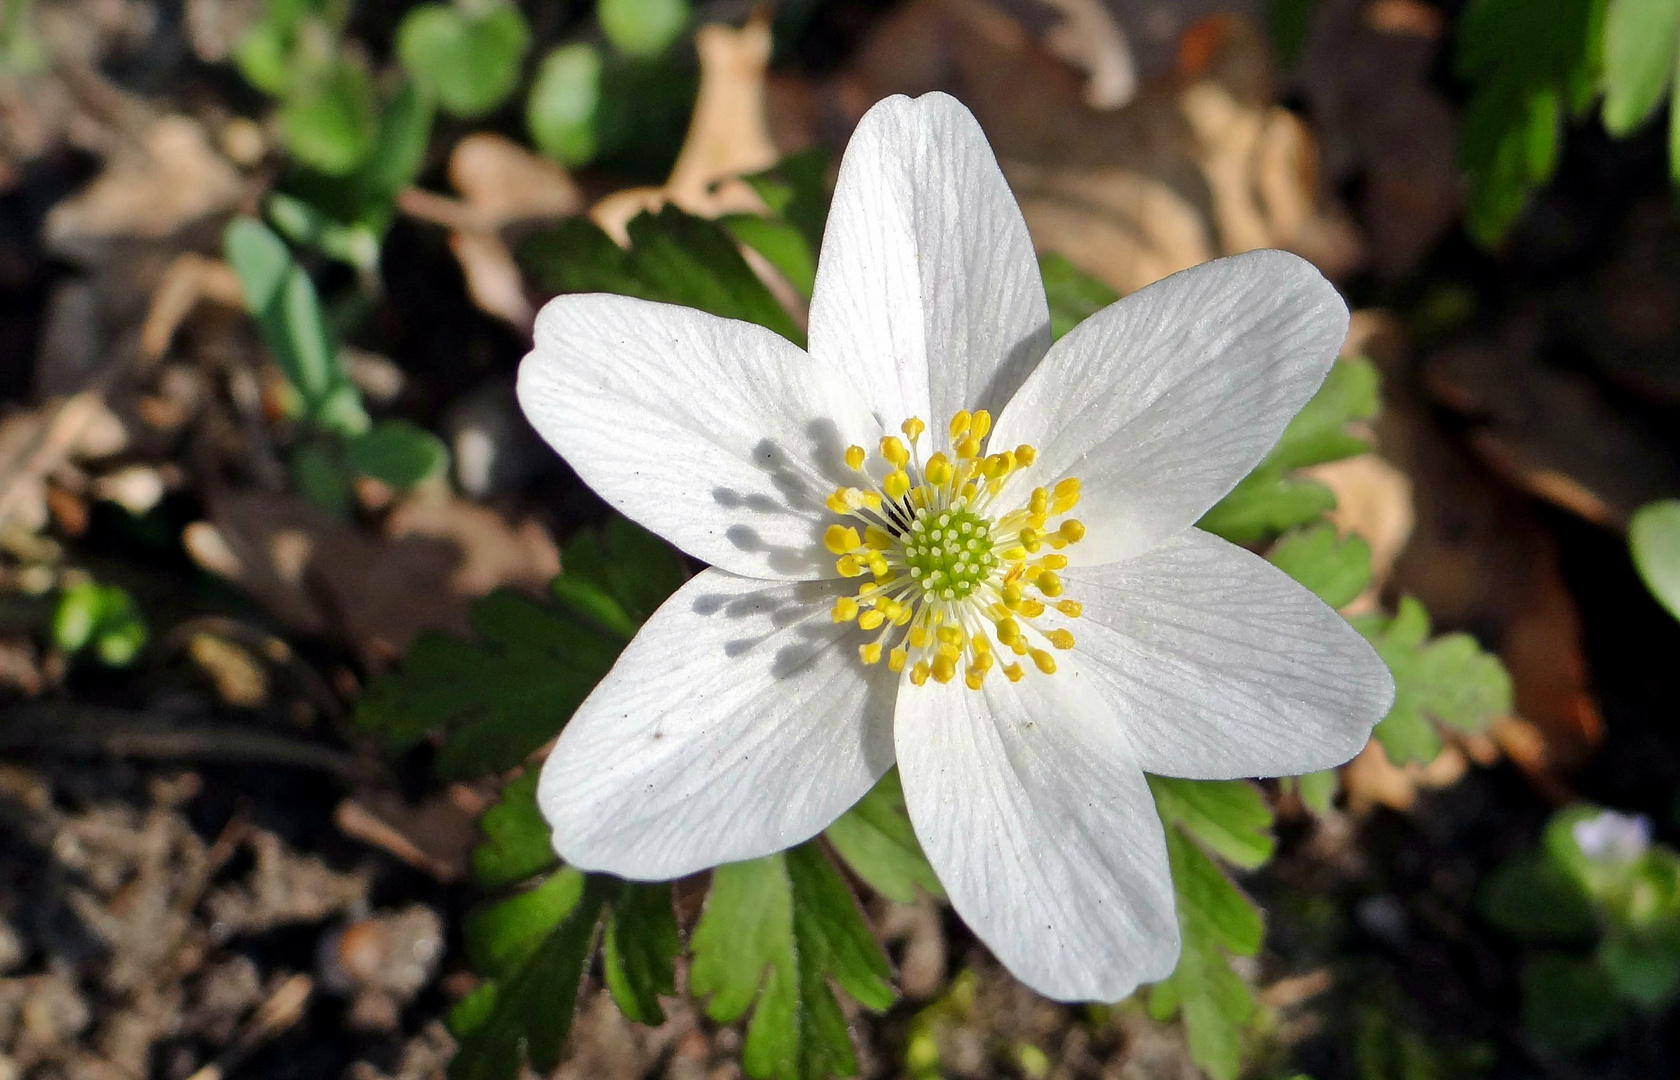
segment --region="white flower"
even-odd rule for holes
[[[1633,862],[1649,850],[1651,835],[1651,821],[1643,815],[1628,815],[1606,809],[1593,816],[1576,821],[1571,828],[1572,837],[1582,854],[1593,861],[1611,865],[1620,865]]]
[[[1143,773],[1208,779],[1293,774],[1340,765],[1360,750],[1393,697],[1392,679],[1374,651],[1332,610],[1267,562],[1192,525],[1263,457],[1327,373],[1346,334],[1348,311],[1331,286],[1301,258],[1270,250],[1223,259],[1170,277],[1107,307],[1052,346],[1045,293],[1022,216],[974,119],[954,98],[887,99],[863,117],[840,168],[811,308],[808,355],[768,329],[613,294],[560,296],[543,308],[518,384],[526,415],[583,479],[617,509],[710,565],[655,613],[564,730],[542,773],[539,797],[560,854],[577,867],[657,880],[782,850],[820,833],[897,761],[914,829],[958,912],[1020,980],[1053,999],[1115,1000],[1172,970],[1180,946],[1163,834]]]

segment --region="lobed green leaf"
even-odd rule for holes
[[[823,833],[852,871],[878,893],[900,903],[912,903],[917,889],[939,898],[944,895],[943,888],[921,849],[908,816],[899,776],[895,766],[861,800]]]

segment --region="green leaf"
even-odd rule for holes
[[[1518,218],[1530,192],[1550,178],[1557,159],[1557,146],[1563,114],[1584,108],[1596,90],[1604,34],[1605,0],[1472,0],[1459,16],[1455,62],[1459,75],[1473,87],[1460,124],[1460,160],[1472,179],[1466,210],[1466,228],[1475,240],[1491,247]]]
[[[1680,0],[1610,0],[1604,25],[1604,84],[1603,123],[1612,136],[1625,136],[1646,122],[1661,102],[1675,66],[1677,47],[1680,43]]]
[[[667,884],[625,883],[614,900],[604,934],[603,961],[607,985],[623,1015],[641,1024],[658,1025],[665,1019],[657,997],[675,994],[674,959],[682,945],[672,903],[671,887]]]
[[[242,76],[256,88],[271,96],[283,94],[291,77],[288,64],[291,44],[287,36],[269,22],[258,22],[243,34],[234,46],[232,57]]]
[[[395,92],[383,111],[373,151],[366,165],[356,176],[356,195],[365,216],[371,208],[388,208],[399,192],[416,181],[423,165],[432,127],[434,108],[431,98],[413,81],[405,81]]]
[[[497,591],[476,602],[471,614],[477,641],[466,641],[438,632],[422,634],[411,647],[401,668],[373,680],[357,706],[357,723],[381,736],[394,750],[410,746],[435,728],[446,733],[436,766],[444,776],[472,776],[511,769],[552,738],[611,665],[625,642],[579,622],[568,614],[511,591]]]
[[[520,246],[520,260],[539,288],[551,293],[602,291],[697,308],[716,315],[758,323],[803,346],[803,333],[746,264],[730,235],[717,223],[696,218],[668,205],[655,214],[641,214],[629,223],[630,250],[621,249],[599,228],[585,219],[572,219],[552,229],[536,233]]]
[[[829,826],[824,835],[853,872],[877,892],[899,903],[913,903],[917,888],[937,898],[945,893],[920,846],[908,817],[898,773],[895,767],[880,780],[862,800]]]
[[[1601,944],[1596,955],[1599,963],[1608,974],[1618,997],[1648,1011],[1657,1011],[1672,1002],[1680,990],[1680,952],[1676,952],[1672,943],[1652,940],[1630,933],[1617,931],[1609,934]]]
[[[1376,368],[1362,356],[1336,362],[1316,394],[1286,428],[1277,445],[1260,464],[1198,522],[1199,527],[1237,543],[1251,543],[1318,520],[1336,505],[1332,492],[1320,483],[1290,475],[1294,470],[1350,457],[1368,450],[1367,440],[1349,430],[1350,425],[1374,417],[1380,405]]]
[[[1197,527],[1238,544],[1249,544],[1319,520],[1337,505],[1335,497],[1328,487],[1314,480],[1286,476],[1264,464],[1241,481],[1197,522]]]
[[[1634,514],[1629,524],[1628,543],[1635,566],[1650,592],[1673,616],[1680,619],[1680,501],[1671,499],[1646,504]]]
[[[1040,269],[1048,299],[1053,339],[1059,339],[1086,318],[1119,299],[1119,294],[1101,280],[1080,270],[1067,258],[1058,254],[1040,255]]]
[[[1621,1011],[1610,976],[1601,965],[1590,960],[1581,960],[1555,953],[1543,953],[1525,965],[1521,976],[1523,1022],[1537,1040],[1562,1050],[1584,1050],[1607,1037],[1619,1023]]]
[[[563,1045],[568,1032],[583,971],[592,949],[601,908],[613,887],[607,879],[591,876],[585,881],[570,910],[560,913],[558,921],[526,944],[521,961],[506,964],[494,981],[483,984],[451,1014],[451,1025],[460,1045],[448,1069],[449,1080],[513,1080],[519,1073],[522,1055],[538,1073],[548,1073],[558,1065]],[[536,921],[524,925],[534,930]]]
[[[1371,579],[1371,548],[1365,540],[1357,536],[1339,538],[1334,527],[1326,522],[1286,536],[1268,552],[1268,559],[1333,607],[1339,608],[1349,603],[1362,593]]]
[[[820,1080],[825,1077],[855,1075],[857,1066],[845,1019],[828,985],[829,978],[869,1009],[884,1010],[893,1000],[887,964],[838,872],[814,844],[805,844],[782,854],[717,868],[704,913],[692,936],[690,984],[696,995],[709,998],[706,1011],[715,1021],[728,1023],[754,1008],[743,1049],[743,1070],[758,1080]]]
[[[72,656],[91,645],[101,662],[110,667],[124,667],[132,662],[148,639],[148,633],[132,596],[120,586],[85,581],[68,586],[59,594],[52,621],[53,644],[63,653]]]
[[[554,866],[558,860],[550,842],[550,830],[536,802],[537,775],[533,770],[502,786],[499,801],[480,816],[478,825],[486,840],[471,850],[470,861],[475,880],[485,889],[497,889],[524,881]]]
[[[811,298],[815,275],[815,253],[799,229],[787,221],[760,217],[753,214],[735,214],[718,219],[718,223],[738,242],[756,252],[768,262],[807,300]]]
[[[518,84],[520,63],[529,44],[530,30],[521,12],[512,4],[497,4],[477,14],[441,4],[424,4],[409,11],[398,28],[395,52],[411,79],[435,96],[440,106],[455,117],[470,118],[486,114],[504,101]]]
[[[789,155],[767,170],[742,177],[761,198],[772,213],[798,229],[812,252],[820,250],[830,199],[826,178],[827,156],[820,147]]]
[[[586,875],[572,867],[563,867],[534,887],[469,913],[463,928],[467,951],[475,971],[490,977],[504,977],[516,971],[541,944],[548,933],[576,909],[585,892]]]
[[[1375,417],[1380,408],[1379,376],[1373,363],[1365,357],[1349,357],[1334,364],[1317,392],[1291,421],[1262,465],[1285,469],[1297,469],[1352,457],[1369,449],[1369,443],[1363,436],[1348,431],[1349,425]]]
[[[598,125],[602,91],[603,62],[600,53],[592,44],[580,42],[557,47],[545,56],[539,66],[526,102],[526,125],[533,142],[541,152],[569,168],[578,168],[589,163],[600,149]]]
[[[581,532],[562,552],[563,573],[552,585],[565,607],[552,607],[510,590],[494,592],[475,603],[470,617],[478,640],[469,642],[436,632],[422,634],[411,647],[401,669],[373,680],[358,705],[356,721],[381,736],[393,749],[405,749],[436,728],[446,733],[436,765],[445,776],[469,776],[512,769],[555,735],[611,665],[635,629],[685,578],[677,555],[658,538],[621,518],[614,518],[600,534]]]
[[[1152,1015],[1164,1020],[1176,1010],[1182,1013],[1193,1060],[1215,1080],[1233,1080],[1242,1071],[1241,1032],[1255,1010],[1254,998],[1246,983],[1232,970],[1227,954],[1252,955],[1258,951],[1264,931],[1259,912],[1208,856],[1177,827],[1168,827],[1166,837],[1183,945],[1179,963],[1170,977],[1150,989],[1149,1006]]]
[[[1527,852],[1512,858],[1502,865],[1482,884],[1477,897],[1478,910],[1487,921],[1505,933],[1525,941],[1573,941],[1588,938],[1597,930],[1597,924],[1590,901],[1574,878],[1541,852]]]
[[[284,96],[278,119],[290,153],[301,163],[332,176],[349,175],[367,159],[373,147],[378,127],[378,109],[371,79],[362,64],[342,58],[306,79],[295,80]]]
[[[450,454],[440,438],[403,419],[382,420],[365,433],[350,441],[347,447],[348,462],[356,471],[400,490],[406,490],[426,479],[441,474],[447,467]]]
[[[1256,868],[1270,858],[1276,844],[1271,832],[1273,816],[1258,787],[1246,781],[1202,781],[1151,776],[1147,779],[1163,824],[1179,826],[1227,861],[1245,868]]]
[[[1339,784],[1339,774],[1334,768],[1301,775],[1294,778],[1296,790],[1303,804],[1310,812],[1322,816],[1329,813]]]
[[[1415,598],[1405,597],[1393,619],[1365,615],[1349,621],[1370,640],[1389,667],[1396,684],[1395,705],[1373,733],[1394,763],[1432,760],[1441,747],[1434,725],[1438,722],[1466,732],[1480,731],[1493,717],[1511,710],[1512,690],[1509,676],[1497,658],[1487,653],[1468,634],[1452,634],[1429,640],[1429,619]]]
[[[664,53],[682,33],[688,21],[689,11],[687,0],[598,0],[596,11],[603,34],[614,47],[629,56],[642,59],[651,59]]]
[[[550,585],[557,596],[579,614],[594,619],[627,637],[687,580],[681,559],[663,540],[623,517],[614,517],[600,532],[584,531],[575,536],[562,553],[563,574]]]
[[[239,217],[230,222],[224,234],[224,254],[239,278],[247,310],[254,316],[270,353],[301,401],[307,417],[323,427],[345,435],[357,435],[368,426],[367,417],[338,359],[337,351],[326,330],[314,285],[280,238],[255,218]]]

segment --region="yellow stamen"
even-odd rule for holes
[[[1065,616],[1072,618],[1080,617],[1082,613],[1082,606],[1078,601],[1064,599],[1060,601],[1055,605],[1057,610]]]
[[[882,646],[879,641],[865,643],[859,646],[859,655],[865,664],[874,664],[879,662],[882,654]]]
[[[865,462],[866,452],[863,447],[856,445],[850,445],[844,453],[844,461],[849,468],[855,471],[861,471]]]
[[[1053,646],[1060,650],[1067,650],[1072,648],[1075,643],[1072,633],[1064,628],[1058,628],[1049,632],[1046,636]]]
[[[848,622],[858,617],[859,611],[859,605],[854,597],[841,597],[836,599],[832,609],[832,618],[835,623]]]
[[[902,469],[910,462],[910,453],[899,438],[890,435],[882,437],[880,444],[881,454],[883,458],[898,469]]]
[[[1033,649],[1028,652],[1035,665],[1041,672],[1047,675],[1056,673],[1057,667],[1054,657],[1049,653],[1043,650]]]
[[[831,553],[842,555],[855,551],[861,543],[858,533],[853,528],[836,524],[828,527],[824,535],[824,545]]]

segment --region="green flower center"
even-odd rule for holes
[[[934,512],[920,508],[901,540],[910,574],[929,598],[949,600],[967,598],[980,582],[989,577],[996,562],[988,520],[965,508],[954,507]]]

